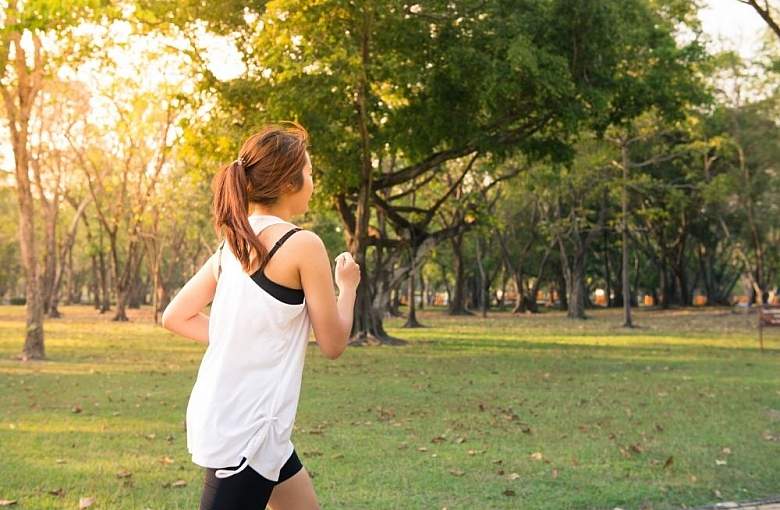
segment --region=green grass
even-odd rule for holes
[[[526,317],[494,312],[488,317],[450,318],[435,310],[419,314],[427,329],[405,330],[401,318],[387,321],[389,333],[409,339],[409,346],[351,348],[335,362],[322,357],[314,344],[310,345],[293,441],[313,479],[323,509],[591,509],[658,509],[700,505],[725,500],[744,500],[780,494],[780,329],[767,332],[765,353],[758,352],[754,317],[716,310],[639,311],[635,317],[640,329],[622,330],[619,310],[593,312],[590,320],[573,323],[557,312]],[[113,323],[86,307],[63,307],[65,318],[45,322],[48,361],[22,364],[12,358],[21,351],[24,309],[0,306],[0,499],[15,499],[19,509],[78,508],[79,497],[96,497],[95,509],[197,509],[203,470],[189,461],[183,428],[184,413],[204,346],[173,335],[150,322],[148,309],[131,310],[132,323]],[[187,485],[171,487],[179,479]]]

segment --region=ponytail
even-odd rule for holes
[[[267,256],[267,251],[257,237],[248,220],[248,206],[247,183],[245,168],[240,159],[222,167],[217,173],[212,181],[213,201],[213,214],[215,230],[225,238],[235,256],[242,266],[245,272],[250,272],[250,256],[253,249],[258,256],[258,260],[262,263]]]
[[[267,259],[268,253],[257,237],[248,220],[249,203],[274,204],[290,185],[296,191],[300,190],[304,183],[303,172],[307,157],[306,150],[308,134],[302,126],[293,122],[289,126],[270,123],[246,140],[239,151],[239,158],[219,170],[212,180],[214,226],[218,235],[226,240],[245,272],[250,272],[250,256],[253,250],[257,256],[257,268],[262,268]]]

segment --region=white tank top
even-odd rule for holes
[[[209,343],[200,365],[188,404],[186,416],[187,447],[194,463],[204,467],[217,468],[216,477],[225,478],[241,471],[248,465],[267,479],[277,481],[281,468],[295,449],[290,440],[299,398],[306,347],[309,339],[310,323],[302,290],[282,286],[270,280],[260,270],[251,275],[245,272],[226,242],[221,251],[221,269],[209,318]],[[256,233],[271,225],[286,222],[278,217],[266,215],[251,215],[248,220]],[[271,257],[292,232],[287,232],[268,253]]]

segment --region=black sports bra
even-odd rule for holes
[[[291,288],[270,280],[265,274],[263,269],[273,255],[284,242],[294,233],[304,229],[296,227],[287,232],[276,242],[263,263],[260,268],[250,275],[251,279],[259,286],[274,298],[287,304],[299,304],[303,303],[304,297],[303,289]],[[221,251],[224,246],[225,242],[224,239],[220,247],[218,274],[221,275]]]

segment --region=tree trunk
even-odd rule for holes
[[[466,290],[465,265],[462,252],[463,234],[459,234],[451,239],[451,243],[453,255],[454,287],[452,298],[450,301],[448,314],[452,316],[465,315],[473,315],[473,313],[466,308]]]
[[[487,313],[488,303],[487,304],[489,283],[487,280],[482,255],[481,239],[477,235],[476,249],[477,259],[477,263],[479,274],[479,305],[481,312],[483,318],[487,317]]]
[[[34,205],[30,177],[30,155],[28,143],[31,113],[36,96],[41,89],[43,76],[42,43],[37,31],[31,31],[31,41],[33,45],[32,66],[28,68],[28,54],[21,42],[23,35],[16,30],[18,12],[15,1],[5,7],[4,27],[6,32],[3,36],[1,78],[12,81],[7,75],[7,67],[14,66],[16,83],[0,83],[0,92],[3,98],[14,158],[16,193],[19,210],[19,234],[22,263],[25,271],[26,295],[25,338],[20,359],[24,361],[32,359],[45,359],[43,320],[44,308],[35,242]],[[14,48],[13,57],[9,58],[12,43]]]
[[[665,263],[663,261],[659,271],[660,275],[660,283],[661,291],[660,302],[661,308],[665,310],[669,309],[671,300],[671,292],[669,279],[668,274],[668,270]]]
[[[567,315],[569,318],[582,319],[586,318],[585,313],[585,286],[584,257],[578,257],[573,263],[570,277],[566,279],[568,299]]]
[[[110,298],[110,282],[109,280],[110,276],[105,259],[105,255],[102,249],[102,234],[101,236],[101,250],[98,255],[99,259],[99,268],[101,299],[99,310],[101,314],[109,312],[111,303]]]
[[[557,288],[553,290],[557,292],[559,299],[559,310],[567,311],[569,306],[568,303],[568,296],[566,282],[563,270],[558,275]]]
[[[400,311],[400,294],[399,289],[395,288],[397,289],[392,289],[391,293],[389,314],[393,317],[400,317],[403,315]]]
[[[524,313],[525,311],[526,300],[524,298],[524,287],[523,277],[522,273],[513,271],[512,274],[512,279],[516,292],[516,297],[514,305],[512,312],[514,314]]]
[[[415,255],[412,253],[410,257],[411,270],[407,282],[407,293],[408,309],[407,320],[403,326],[405,328],[415,328],[424,327],[418,321],[416,317],[415,287],[416,273]]]
[[[629,159],[628,158],[628,147],[625,142],[621,144],[622,162],[622,173],[623,177],[621,197],[622,218],[621,219],[622,243],[622,274],[623,316],[624,320],[623,327],[629,328],[633,327],[631,312],[631,294],[629,274],[628,218],[628,192],[627,188]]]
[[[421,296],[421,300],[419,306],[420,311],[425,309],[427,295],[427,283],[421,271],[419,273],[420,288]]]

